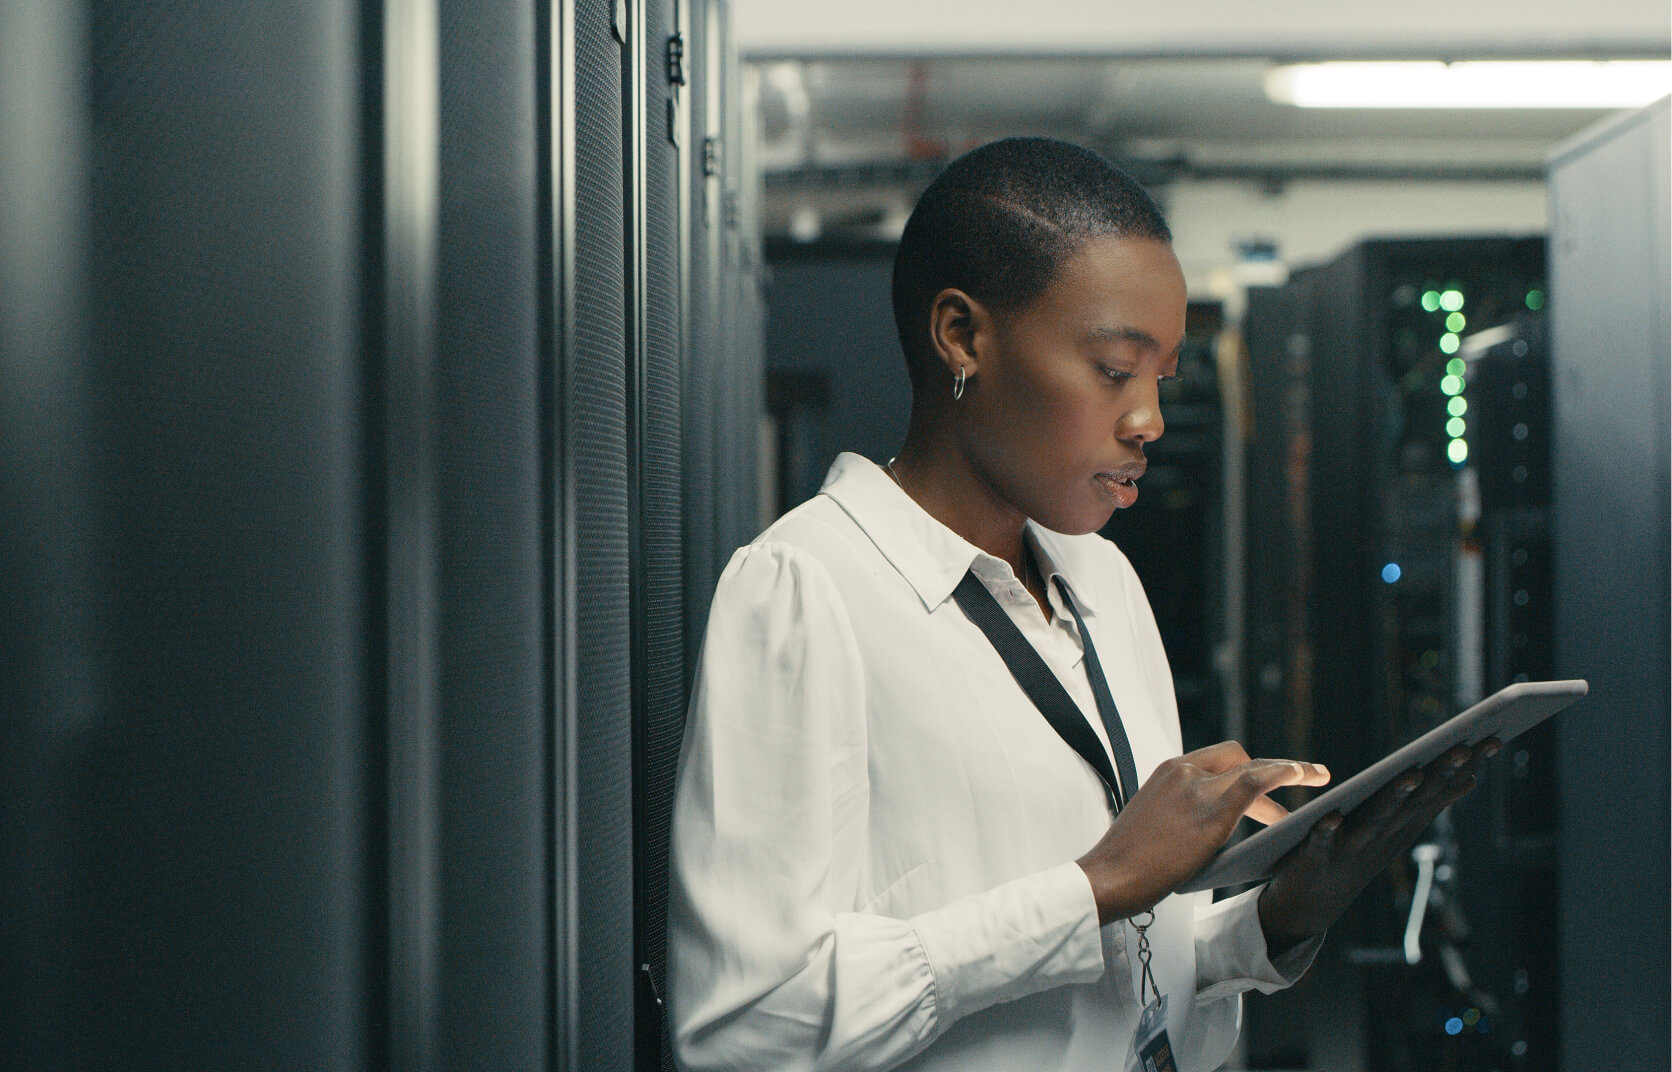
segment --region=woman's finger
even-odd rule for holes
[[[1344,851],[1355,853],[1384,838],[1398,825],[1410,817],[1409,809],[1412,799],[1427,780],[1423,768],[1411,768],[1394,778],[1350,814],[1342,844]]]
[[[1372,806],[1365,807],[1363,819],[1356,823],[1348,842],[1355,850],[1392,845],[1401,850],[1419,838],[1438,814],[1468,792],[1473,786],[1477,768],[1490,753],[1459,746],[1437,758],[1424,768],[1407,771],[1382,791]]]
[[[1330,774],[1322,765],[1293,760],[1255,759],[1216,776],[1225,786],[1222,796],[1225,801],[1236,806],[1240,814],[1251,814],[1256,801],[1278,788],[1287,785],[1304,785],[1321,786],[1329,782]]]
[[[1281,820],[1291,813],[1286,808],[1269,797],[1262,795],[1252,802],[1245,813],[1248,818],[1267,826],[1271,825]]]

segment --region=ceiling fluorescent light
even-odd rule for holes
[[[1661,61],[1468,61],[1451,63],[1425,62],[1333,62],[1284,66],[1271,69],[1265,76],[1266,95],[1273,101],[1309,108],[1578,108],[1602,109],[1643,106],[1672,92],[1672,63]]]

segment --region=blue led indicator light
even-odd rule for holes
[[[1390,562],[1384,566],[1381,572],[1381,576],[1384,581],[1389,584],[1393,584],[1399,580],[1402,574],[1400,566],[1396,563]]]

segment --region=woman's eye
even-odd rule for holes
[[[1099,366],[1102,373],[1110,380],[1116,382],[1124,382],[1135,377],[1134,373],[1107,366]],[[1169,383],[1179,379],[1178,374],[1168,375],[1163,374],[1157,377],[1157,383]]]

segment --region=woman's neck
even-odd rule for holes
[[[891,464],[891,471],[902,488],[929,514],[974,546],[1009,563],[1018,578],[1028,583],[1024,537],[1026,515],[1002,497],[965,457],[950,445],[908,437],[900,453]]]

